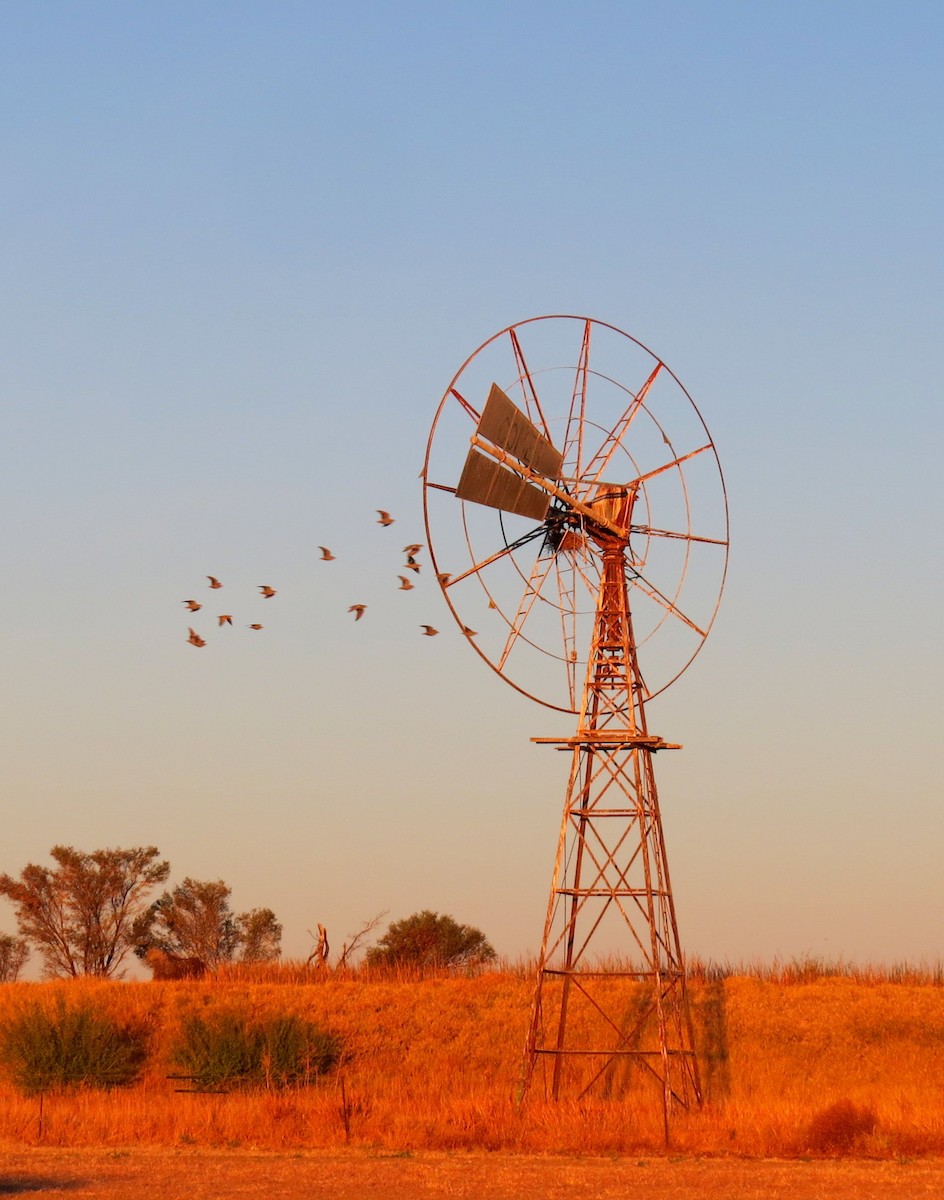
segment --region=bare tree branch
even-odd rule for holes
[[[364,923],[356,934],[349,934],[344,944],[335,966],[337,969],[348,965],[351,958],[361,947],[365,938],[369,936],[389,913],[389,909],[383,910],[374,917]]]

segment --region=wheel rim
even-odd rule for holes
[[[714,444],[694,401],[668,366],[643,344],[616,327],[584,316],[550,315],[521,321],[494,334],[467,358],[448,385],[432,422],[423,469],[424,515],[432,563],[450,611],[476,652],[510,685],[541,704],[566,713],[578,710],[599,578],[597,550],[571,519],[561,544],[554,548],[554,505],[544,523],[458,499],[452,494],[490,382],[496,382],[564,456],[561,486],[582,503],[598,502],[609,485],[638,487],[626,557],[627,581],[641,666],[649,698],[661,693],[684,672],[700,651],[718,611],[727,568],[728,518],[724,481]]]

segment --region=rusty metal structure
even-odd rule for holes
[[[525,1056],[524,1087],[541,1086],[552,1099],[649,1087],[661,1106],[667,1129],[671,1112],[700,1102],[699,1074],[653,763],[656,753],[680,747],[649,731],[647,707],[690,663],[703,644],[719,606],[728,558],[727,498],[714,444],[690,396],[662,361],[630,335],[592,318],[550,315],[511,325],[479,347],[454,376],[436,413],[422,474],[428,539],[440,586],[465,638],[493,669],[518,690],[550,708],[577,716],[576,732],[532,739],[568,755],[570,766]]]

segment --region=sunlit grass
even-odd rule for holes
[[[0,985],[0,1025],[6,1025],[29,1003],[84,1002],[118,1024],[148,1030],[148,1057],[137,1084],[109,1092],[88,1089],[45,1094],[41,1122],[37,1098],[20,1095],[6,1078],[0,1085],[0,1140],[65,1145],[239,1145],[266,1148],[361,1146],[395,1150],[478,1148],[523,1152],[603,1154],[663,1150],[661,1114],[650,1089],[633,1082],[620,1098],[547,1103],[535,1088],[522,1106],[516,1100],[533,987],[534,963],[519,962],[462,976],[356,969],[339,972],[284,962],[227,969],[200,981],[112,984],[90,980]],[[705,1094],[704,1107],[673,1119],[672,1143],[680,1152],[761,1155],[848,1153],[884,1157],[944,1152],[944,980],[940,966],[865,967],[803,959],[765,965],[690,964],[690,991]],[[339,1067],[312,1088],[193,1094],[185,1081],[173,1080],[172,1048],[189,1018],[238,1011],[255,1022],[280,1017],[309,1021],[339,1039],[343,1049]]]

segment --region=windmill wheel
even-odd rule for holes
[[[633,634],[647,697],[655,696],[676,680],[698,653],[714,621],[723,588],[728,554],[728,520],[724,483],[713,441],[692,399],[670,369],[638,340],[610,325],[582,316],[545,316],[522,321],[495,334],[466,360],[447,387],[432,424],[422,476],[426,530],[433,564],[449,608],[471,645],[499,675],[523,694],[558,711],[579,712],[599,596],[603,549],[608,543],[622,546]]]

